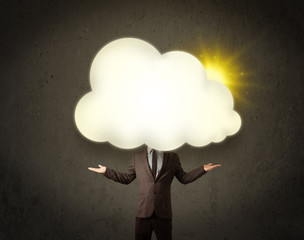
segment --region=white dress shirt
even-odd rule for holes
[[[152,168],[152,155],[153,151],[156,151],[157,155],[157,163],[156,176],[156,178],[162,166],[163,162],[163,153],[164,152],[155,150],[148,146],[147,149],[148,159],[151,170]]]

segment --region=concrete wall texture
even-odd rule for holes
[[[240,132],[220,143],[200,148],[185,145],[176,150],[186,171],[207,163],[221,163],[222,167],[212,171],[195,182],[188,185],[182,185],[175,179],[172,185],[173,223],[173,239],[232,239],[300,239],[304,237],[303,176],[303,105],[304,101],[303,66],[303,1],[184,1],[180,0],[170,1],[47,1],[13,0],[0,2],[1,76],[0,101],[1,115],[0,154],[0,239],[134,239],[137,180],[127,186],[110,181],[103,176],[89,171],[87,167],[102,164],[123,172],[127,169],[131,154],[140,149],[123,150],[106,143],[94,143],[87,140],[76,129],[73,117],[75,106],[80,97],[90,90],[89,79],[90,64],[98,50],[107,43],[120,37],[137,37],[150,42],[162,52],[173,50],[183,50],[197,56],[217,47],[228,57],[237,55],[236,61],[244,75],[241,79],[243,85],[236,90],[235,108],[242,118],[243,123]]]

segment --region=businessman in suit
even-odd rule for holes
[[[213,165],[211,163],[204,165],[198,167],[189,172],[185,172],[182,167],[179,158],[177,154],[173,152],[164,152],[153,149],[148,146],[148,147],[139,152],[133,154],[127,172],[122,173],[105,166],[99,165],[99,168],[95,168],[89,167],[89,170],[101,173],[106,177],[116,182],[123,184],[130,184],[137,176],[138,184],[138,192],[136,204],[135,235],[135,240],[150,240],[152,235],[153,229],[158,240],[172,240],[172,217],[171,194],[171,186],[174,176],[183,184],[187,184],[196,180],[209,171],[217,167],[221,166],[221,164]]]

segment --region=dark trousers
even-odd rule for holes
[[[172,240],[172,218],[159,218],[154,211],[152,215],[150,217],[146,218],[140,218],[136,217],[135,228],[135,240],[151,240],[152,235],[152,231],[154,230],[157,240]]]

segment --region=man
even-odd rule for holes
[[[179,158],[177,154],[173,152],[163,152],[152,149],[149,146],[141,151],[134,154],[133,155],[126,173],[122,173],[101,165],[97,168],[88,167],[89,170],[104,174],[108,178],[114,181],[124,184],[130,184],[137,176],[138,182],[138,192],[136,208],[135,235],[135,240],[150,240],[152,235],[153,229],[158,240],[172,240],[172,217],[171,194],[171,186],[174,176],[178,179],[179,182],[186,184],[193,182],[209,171],[217,167],[221,166],[221,164],[213,165],[210,163],[206,165],[203,165],[189,172],[185,172],[182,167]]]

